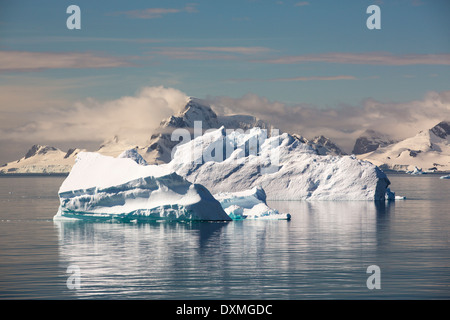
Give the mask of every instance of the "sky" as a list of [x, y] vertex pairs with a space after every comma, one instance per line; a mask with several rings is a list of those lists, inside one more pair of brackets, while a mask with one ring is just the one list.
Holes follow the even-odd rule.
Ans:
[[[0, 164], [21, 158], [32, 144], [46, 144], [61, 148], [80, 147], [95, 150], [101, 142], [117, 134], [142, 140], [148, 137], [161, 120], [179, 110], [189, 95], [210, 101], [217, 112], [252, 114], [285, 130], [310, 138], [320, 134], [327, 135], [349, 152], [357, 136], [367, 129], [376, 129], [399, 139], [412, 135], [450, 117], [450, 0], [312, 0], [308, 1], [232, 0], [165, 1], [0, 0]], [[366, 11], [371, 4], [380, 7], [381, 29], [368, 29], [366, 21], [373, 14]], [[66, 12], [70, 4], [80, 7], [80, 29], [68, 29], [66, 23], [71, 14]]]

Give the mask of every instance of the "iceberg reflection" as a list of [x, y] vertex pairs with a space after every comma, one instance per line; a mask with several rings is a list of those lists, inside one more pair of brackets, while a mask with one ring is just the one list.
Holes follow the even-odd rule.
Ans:
[[269, 205], [281, 211], [292, 213], [293, 220], [250, 220], [226, 222], [198, 222], [180, 223], [162, 222], [135, 224], [121, 223], [55, 222], [59, 235], [59, 248], [60, 264], [66, 268], [70, 265], [78, 265], [81, 271], [81, 288], [73, 293], [82, 298], [204, 299], [255, 299], [288, 299], [305, 297], [325, 297], [331, 295], [335, 290], [347, 292], [350, 296], [359, 290], [365, 292], [365, 269], [377, 259], [377, 245], [382, 239], [376, 234], [380, 224], [389, 223], [389, 204], [380, 207], [373, 202], [337, 202], [273, 201]]

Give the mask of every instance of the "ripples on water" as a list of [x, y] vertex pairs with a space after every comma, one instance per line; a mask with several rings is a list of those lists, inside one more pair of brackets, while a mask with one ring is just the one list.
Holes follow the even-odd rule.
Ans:
[[[236, 221], [225, 223], [219, 222], [118, 224], [110, 223], [55, 222], [51, 220], [58, 206], [56, 192], [63, 178], [0, 178], [0, 204], [2, 208], [0, 219], [0, 298], [103, 299], [257, 299], [369, 299], [450, 298], [450, 272], [448, 198], [450, 181], [440, 180], [439, 176], [417, 177], [395, 175], [391, 177], [392, 189], [410, 199], [389, 204], [375, 204], [371, 202], [270, 202], [271, 206], [292, 215], [292, 221]], [[367, 267], [374, 264], [381, 268], [381, 290], [370, 290], [366, 288]], [[81, 271], [81, 289], [69, 290], [66, 285], [67, 267], [77, 265]]]

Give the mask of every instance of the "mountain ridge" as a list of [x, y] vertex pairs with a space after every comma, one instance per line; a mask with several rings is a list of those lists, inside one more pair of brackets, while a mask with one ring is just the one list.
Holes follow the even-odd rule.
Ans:
[[[177, 129], [188, 129], [191, 139], [193, 138], [195, 121], [201, 121], [202, 134], [206, 130], [219, 128], [223, 126], [227, 129], [236, 130], [236, 129], [247, 130], [256, 127], [267, 130], [269, 135], [273, 127], [268, 123], [250, 115], [237, 114], [233, 115], [218, 115], [208, 103], [196, 98], [190, 98], [184, 107], [177, 113], [161, 121], [159, 126], [150, 137], [147, 143], [140, 145], [134, 144], [132, 140], [115, 136], [103, 142], [96, 151], [101, 154], [116, 157], [126, 150], [132, 149], [139, 153], [148, 164], [161, 164], [170, 162], [174, 147], [187, 141], [173, 140], [172, 132]], [[442, 158], [447, 158], [447, 148], [450, 157], [450, 121], [443, 121], [432, 128], [417, 135], [415, 144], [413, 137], [399, 141], [394, 141], [386, 135], [372, 130], [366, 130], [360, 137], [365, 137], [367, 144], [361, 147], [361, 150], [372, 150], [362, 154], [357, 154], [358, 158], [370, 161], [381, 168], [400, 171], [413, 170], [416, 166], [425, 170], [432, 169], [445, 172], [450, 170], [450, 161]], [[69, 173], [78, 153], [83, 150], [76, 148], [71, 148], [66, 152], [54, 147], [36, 144], [31, 147], [21, 159], [7, 163], [0, 167], [0, 174], [57, 173]], [[339, 146], [326, 137], [322, 136], [317, 136], [310, 140], [297, 133], [291, 133], [292, 137], [308, 145], [319, 155], [335, 155], [342, 156], [347, 154]], [[396, 152], [392, 146], [398, 146]], [[393, 162], [393, 156], [398, 160]], [[357, 139], [354, 150], [358, 143]], [[387, 153], [397, 153], [393, 155]]]
[[445, 172], [450, 171], [450, 121], [442, 121], [428, 130], [421, 131], [414, 136], [390, 145], [378, 148], [371, 152], [356, 156], [360, 159], [369, 161], [383, 169], [399, 171], [413, 171], [416, 167], [421, 170]]

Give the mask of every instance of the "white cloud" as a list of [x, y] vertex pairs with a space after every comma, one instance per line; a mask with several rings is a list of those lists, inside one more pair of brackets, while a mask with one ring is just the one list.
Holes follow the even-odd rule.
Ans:
[[352, 53], [333, 52], [331, 53], [326, 53], [310, 55], [285, 56], [276, 58], [256, 61], [254, 62], [259, 62], [277, 64], [292, 64], [314, 62], [336, 63], [345, 64], [356, 64], [379, 65], [395, 65], [399, 66], [406, 65], [450, 65], [450, 54], [411, 54], [395, 55], [390, 53], [382, 52]]
[[91, 53], [63, 53], [41, 52], [19, 51], [0, 51], [0, 71], [32, 71], [48, 69], [70, 69], [93, 68], [106, 68], [128, 66], [131, 64], [120, 58], [106, 56], [102, 56]]
[[188, 98], [185, 94], [175, 89], [160, 87], [145, 87], [134, 96], [125, 96], [118, 99], [106, 101], [100, 101], [90, 98], [75, 103], [72, 107], [64, 109], [54, 108], [42, 110], [34, 115], [34, 119], [17, 127], [5, 130], [0, 128], [1, 139], [26, 140], [36, 144], [42, 141], [63, 141], [68, 140], [89, 141], [111, 139], [114, 135], [131, 140], [136, 144], [143, 143], [149, 139], [154, 128], [158, 126], [161, 120], [180, 110], [185, 104]]
[[270, 81], [284, 82], [299, 81], [326, 81], [347, 80], [356, 80], [357, 78], [353, 76], [343, 75], [339, 75], [337, 76], [313, 76], [301, 77], [285, 78], [281, 78], [271, 79]]
[[183, 8], [149, 8], [137, 10], [125, 11], [116, 13], [113, 15], [124, 15], [129, 18], [142, 19], [152, 19], [161, 18], [166, 15], [178, 13], [183, 12], [190, 13], [194, 13], [198, 12], [197, 7], [196, 9], [197, 4], [193, 3], [189, 3]]
[[208, 47], [158, 47], [150, 54], [155, 54], [173, 59], [192, 60], [234, 60], [241, 56], [252, 56], [267, 53], [273, 51], [272, 49], [266, 47], [254, 46], [245, 47], [241, 46], [228, 46], [226, 47], [214, 46]]
[[[357, 137], [366, 129], [374, 129], [385, 133], [399, 140], [414, 135], [420, 130], [426, 130], [443, 120], [450, 120], [450, 90], [441, 92], [429, 92], [422, 99], [395, 103], [366, 99], [358, 105], [340, 105], [333, 108], [322, 108], [309, 104], [301, 104], [290, 105], [253, 94], [246, 94], [240, 98], [220, 97], [207, 98], [219, 114], [250, 114], [267, 121], [282, 130], [303, 135], [308, 139], [321, 134], [329, 137], [350, 152]], [[109, 139], [115, 135], [126, 138], [137, 144], [145, 143], [161, 121], [180, 110], [188, 100], [187, 95], [177, 89], [160, 87], [145, 87], [134, 95], [106, 101], [100, 101], [91, 98], [79, 101], [64, 109], [57, 108], [58, 100], [53, 101], [53, 107], [29, 113], [27, 122], [17, 126], [1, 126], [0, 133], [2, 139], [30, 141], [30, 145], [44, 141], [98, 141]], [[9, 115], [2, 112], [0, 119], [3, 123], [7, 123]], [[23, 92], [38, 98], [41, 97], [38, 91]], [[27, 100], [25, 99], [22, 104], [25, 112]]]

